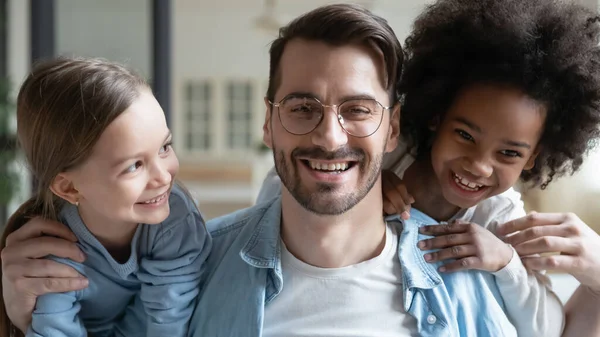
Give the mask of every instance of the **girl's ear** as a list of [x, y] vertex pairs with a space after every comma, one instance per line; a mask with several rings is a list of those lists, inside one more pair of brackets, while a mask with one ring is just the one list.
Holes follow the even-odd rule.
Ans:
[[428, 126], [429, 130], [435, 132], [439, 127], [440, 123], [440, 119], [439, 115], [437, 116], [436, 116], [429, 121]]
[[73, 182], [68, 173], [60, 173], [55, 177], [50, 186], [50, 190], [57, 196], [70, 203], [76, 205], [78, 205], [80, 197], [79, 191], [74, 187]]
[[540, 152], [541, 148], [538, 146], [533, 153], [529, 158], [527, 162], [524, 167], [524, 170], [530, 170], [534, 168], [535, 166], [535, 162]]

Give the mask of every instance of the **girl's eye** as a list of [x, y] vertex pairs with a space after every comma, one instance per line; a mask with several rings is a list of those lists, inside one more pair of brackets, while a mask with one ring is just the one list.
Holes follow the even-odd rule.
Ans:
[[142, 163], [141, 161], [137, 161], [136, 163], [128, 167], [124, 172], [127, 173], [132, 173], [136, 171], [137, 171], [138, 168], [141, 167]]
[[500, 151], [501, 154], [508, 157], [523, 157], [523, 155], [517, 151], [511, 150], [504, 150]]
[[474, 139], [470, 134], [465, 131], [460, 129], [456, 129], [455, 132], [462, 138], [468, 141], [474, 141]]
[[167, 143], [160, 148], [162, 149], [158, 152], [161, 154], [167, 153], [171, 148], [172, 146], [172, 142], [169, 142]]

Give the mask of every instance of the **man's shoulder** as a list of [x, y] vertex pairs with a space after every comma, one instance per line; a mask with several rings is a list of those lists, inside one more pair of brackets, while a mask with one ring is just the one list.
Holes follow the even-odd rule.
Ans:
[[254, 225], [261, 221], [269, 221], [266, 219], [261, 219], [279, 198], [274, 198], [268, 201], [254, 205], [250, 207], [235, 211], [231, 213], [209, 220], [206, 224], [208, 230], [213, 238], [239, 233], [239, 231], [249, 225]]
[[264, 242], [264, 235], [268, 236], [271, 230], [278, 230], [279, 221], [279, 217], [274, 216], [276, 207], [279, 199], [277, 198], [268, 202], [257, 204], [251, 207], [239, 210], [234, 212], [211, 220], [207, 222], [207, 228], [212, 238], [212, 248], [205, 266], [208, 281], [212, 280], [212, 275], [217, 272], [228, 274], [233, 268], [237, 272], [248, 265], [239, 258], [240, 253], [249, 247], [255, 247], [257, 243]]

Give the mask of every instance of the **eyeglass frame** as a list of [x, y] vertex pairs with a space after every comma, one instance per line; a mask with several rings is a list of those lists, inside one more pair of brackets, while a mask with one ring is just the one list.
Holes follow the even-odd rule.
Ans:
[[[386, 110], [392, 109], [395, 105], [389, 106], [385, 106], [377, 100], [373, 98], [353, 98], [347, 99], [338, 104], [323, 104], [320, 100], [315, 97], [309, 97], [295, 96], [291, 95], [285, 97], [278, 102], [273, 102], [266, 97], [267, 102], [277, 109], [278, 116], [281, 124], [284, 129], [289, 133], [293, 135], [300, 136], [306, 135], [312, 132], [317, 129], [323, 120], [325, 113], [321, 113], [320, 119], [314, 127], [314, 128], [309, 131], [305, 133], [294, 133], [288, 130], [282, 122], [280, 112], [280, 107], [283, 102], [288, 99], [293, 98], [298, 98], [313, 99], [323, 107], [323, 111], [326, 108], [332, 108], [336, 114], [338, 122], [344, 132], [349, 135], [356, 138], [366, 138], [371, 136], [379, 130], [383, 121], [383, 115]], [[354, 135], [347, 130], [342, 123], [341, 120], [343, 117], [339, 112], [339, 107], [349, 101], [353, 101], [356, 100], [368, 100], [373, 101], [382, 107], [382, 115], [379, 122], [377, 126], [373, 132], [365, 136], [358, 136]]]

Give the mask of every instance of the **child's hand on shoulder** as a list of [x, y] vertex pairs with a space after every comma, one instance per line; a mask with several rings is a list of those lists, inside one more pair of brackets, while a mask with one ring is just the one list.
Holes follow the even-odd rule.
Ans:
[[422, 250], [428, 250], [441, 249], [438, 251], [425, 254], [425, 261], [432, 262], [442, 261], [450, 259], [455, 260], [445, 264], [439, 268], [439, 272], [448, 272], [471, 269], [476, 269], [491, 272], [496, 272], [505, 267], [511, 260], [513, 256], [513, 249], [487, 229], [483, 227], [473, 223], [458, 221], [454, 221], [449, 224], [431, 225], [420, 228], [420, 233], [433, 236], [434, 238], [423, 240], [418, 243], [418, 247]]
[[382, 170], [382, 177], [383, 203], [383, 210], [385, 215], [398, 214], [405, 220], [410, 217], [410, 212], [411, 204], [414, 203], [414, 199], [408, 192], [402, 180], [393, 172], [389, 170]]

